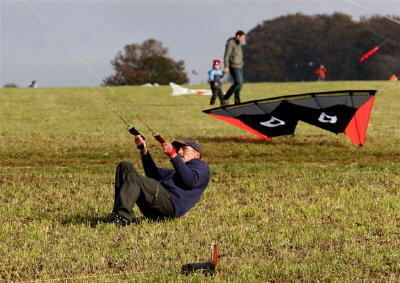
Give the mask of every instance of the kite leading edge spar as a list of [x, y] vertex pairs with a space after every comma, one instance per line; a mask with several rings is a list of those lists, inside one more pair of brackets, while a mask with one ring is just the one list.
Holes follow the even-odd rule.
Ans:
[[234, 105], [228, 105], [205, 110], [203, 112], [236, 126], [260, 137], [269, 141], [271, 137], [294, 134], [298, 121], [302, 121], [334, 133], [343, 133], [356, 145], [361, 146], [365, 143], [368, 124], [375, 97], [376, 90], [346, 90], [344, 91], [336, 91], [312, 93], [284, 96], [249, 101]]

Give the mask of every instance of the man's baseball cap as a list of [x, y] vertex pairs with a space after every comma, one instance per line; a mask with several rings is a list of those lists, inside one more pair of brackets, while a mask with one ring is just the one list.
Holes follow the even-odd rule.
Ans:
[[200, 156], [204, 155], [203, 154], [202, 150], [199, 144], [194, 141], [190, 141], [190, 140], [188, 141], [181, 141], [183, 142], [177, 141], [173, 141], [172, 144], [175, 148], [177, 150], [182, 147], [185, 146], [189, 146], [193, 148], [195, 150], [200, 153]]

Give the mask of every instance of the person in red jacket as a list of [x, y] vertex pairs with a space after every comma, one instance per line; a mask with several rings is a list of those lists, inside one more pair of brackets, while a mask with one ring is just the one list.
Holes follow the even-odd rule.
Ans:
[[322, 81], [326, 80], [326, 76], [327, 70], [325, 66], [321, 64], [319, 67], [319, 68], [316, 69], [314, 73], [318, 81]]

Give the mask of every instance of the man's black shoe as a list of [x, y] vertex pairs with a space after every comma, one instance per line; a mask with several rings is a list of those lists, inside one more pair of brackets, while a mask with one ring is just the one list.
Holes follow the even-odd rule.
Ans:
[[131, 221], [128, 220], [122, 216], [118, 215], [119, 214], [112, 213], [108, 218], [108, 223], [112, 223], [117, 226], [126, 226], [131, 224]]

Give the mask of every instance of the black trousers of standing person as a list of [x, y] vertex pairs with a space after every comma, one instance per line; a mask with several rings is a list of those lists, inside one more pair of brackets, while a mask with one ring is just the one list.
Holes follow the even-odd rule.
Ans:
[[137, 172], [132, 163], [128, 162], [120, 162], [116, 168], [115, 181], [115, 196], [113, 212], [125, 218], [131, 222], [134, 218], [132, 209], [135, 204], [137, 204], [140, 210], [146, 218], [157, 220], [168, 218], [173, 218], [175, 211], [171, 196], [167, 189], [154, 179], [142, 176]]
[[220, 101], [220, 105], [223, 105], [224, 95], [220, 86], [218, 87], [214, 86], [213, 82], [211, 82], [210, 85], [210, 87], [212, 91], [212, 95], [210, 101], [210, 105], [214, 105], [217, 97], [218, 97], [219, 101]]

